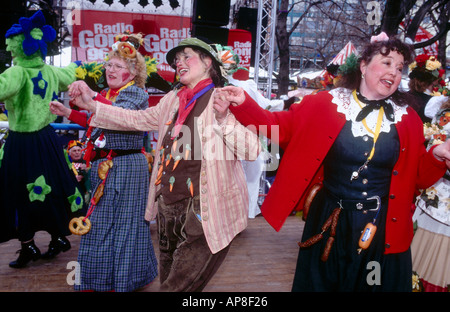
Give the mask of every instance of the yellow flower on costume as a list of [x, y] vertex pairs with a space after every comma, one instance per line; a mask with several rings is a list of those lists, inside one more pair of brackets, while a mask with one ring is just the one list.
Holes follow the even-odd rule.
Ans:
[[409, 78], [422, 80], [429, 76], [436, 79], [442, 79], [444, 73], [441, 62], [438, 61], [436, 56], [424, 54], [419, 54], [421, 55], [416, 56], [415, 60], [409, 66]]
[[441, 96], [442, 94], [438, 91], [433, 91], [431, 94], [431, 96]]
[[437, 194], [437, 190], [433, 187], [429, 187], [431, 188], [426, 189], [426, 194], [428, 199], [434, 200]]
[[429, 60], [426, 61], [426, 65], [425, 68], [430, 71], [433, 71], [438, 69], [442, 66], [440, 62], [436, 60], [437, 59], [433, 56], [431, 56]]
[[95, 83], [97, 83], [100, 78], [103, 74], [103, 64], [95, 62], [91, 62], [87, 63], [84, 63], [80, 66], [76, 68], [75, 73], [76, 71], [76, 78], [79, 79], [84, 80], [86, 77], [86, 75], [94, 79]]
[[412, 276], [412, 291], [415, 292], [422, 292], [423, 290], [423, 286], [419, 276], [415, 271], [413, 271]]
[[156, 58], [150, 58], [149, 56], [145, 56], [146, 72], [149, 77], [152, 73], [157, 72], [157, 63]]
[[423, 124], [424, 136], [426, 140], [428, 140], [432, 139], [434, 135], [442, 134], [441, 133], [441, 129], [438, 125], [427, 122]]
[[86, 77], [87, 71], [86, 69], [81, 67], [77, 67], [75, 70], [75, 75], [77, 79], [81, 79], [82, 80]]

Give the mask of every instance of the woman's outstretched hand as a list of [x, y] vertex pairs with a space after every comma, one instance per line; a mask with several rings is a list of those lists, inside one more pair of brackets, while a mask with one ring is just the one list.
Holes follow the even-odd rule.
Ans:
[[436, 158], [442, 161], [445, 161], [448, 169], [450, 169], [450, 140], [446, 140], [446, 141], [435, 148], [434, 147], [433, 153]]
[[227, 86], [220, 89], [219, 90], [224, 93], [225, 93], [225, 99], [231, 103], [231, 105], [236, 106], [242, 104], [245, 100], [245, 93], [243, 89], [239, 87], [231, 86]]
[[93, 99], [96, 93], [92, 90], [89, 87], [84, 81], [76, 81], [69, 86], [69, 95], [73, 104], [77, 106], [81, 109], [87, 110], [95, 113], [96, 105]]
[[51, 113], [56, 115], [61, 116], [68, 118], [69, 117], [71, 113], [71, 109], [65, 106], [61, 103], [57, 101], [51, 101], [49, 104], [49, 108]]
[[216, 118], [219, 124], [222, 124], [225, 119], [229, 113], [228, 109], [230, 105], [236, 106], [243, 103], [245, 99], [244, 89], [232, 86], [228, 86], [223, 88], [217, 89], [215, 93], [213, 107], [215, 112]]
[[70, 84], [68, 93], [71, 98], [74, 98], [79, 96], [84, 93], [85, 93], [90, 97], [92, 98], [95, 94], [96, 92], [90, 89], [90, 88], [86, 83], [86, 82], [82, 80], [78, 80]]

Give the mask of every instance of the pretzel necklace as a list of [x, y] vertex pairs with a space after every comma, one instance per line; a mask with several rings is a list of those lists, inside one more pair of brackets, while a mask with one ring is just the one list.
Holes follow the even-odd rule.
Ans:
[[90, 231], [91, 227], [91, 223], [88, 218], [92, 213], [95, 207], [98, 203], [103, 194], [105, 186], [106, 179], [108, 175], [109, 171], [113, 166], [113, 163], [111, 154], [112, 150], [108, 155], [106, 160], [100, 163], [97, 172], [99, 177], [102, 181], [98, 186], [90, 202], [90, 206], [87, 213], [85, 217], [81, 216], [82, 217], [73, 218], [69, 223], [69, 229], [73, 234], [78, 235], [85, 235]]

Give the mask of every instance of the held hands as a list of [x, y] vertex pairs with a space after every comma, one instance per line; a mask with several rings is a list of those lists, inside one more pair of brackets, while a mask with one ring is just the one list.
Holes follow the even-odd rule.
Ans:
[[[69, 95], [71, 99], [71, 104], [78, 106], [79, 108], [91, 111], [95, 111], [95, 103], [91, 98], [96, 94], [88, 86], [84, 81], [76, 81], [69, 86]], [[57, 101], [53, 101], [49, 103], [49, 108], [51, 113], [68, 118], [71, 113], [71, 109], [65, 106], [61, 103]]]
[[444, 161], [446, 162], [447, 168], [449, 168], [450, 170], [450, 140], [446, 140], [445, 142], [437, 146], [433, 151], [434, 156], [439, 160]]
[[69, 96], [72, 98], [78, 97], [84, 93], [91, 98], [95, 95], [95, 92], [91, 90], [84, 80], [80, 80], [72, 83], [69, 87]]
[[231, 104], [234, 106], [237, 106], [241, 104], [245, 101], [245, 93], [243, 89], [239, 87], [231, 86], [227, 86], [217, 90], [222, 94], [225, 96], [225, 100], [229, 102], [228, 105]]
[[68, 118], [70, 118], [69, 117], [71, 113], [71, 109], [65, 106], [61, 103], [57, 101], [53, 101], [49, 103], [49, 108], [51, 113], [56, 115], [61, 116]]
[[85, 82], [80, 80], [73, 83], [69, 86], [69, 94], [72, 103], [82, 109], [84, 109], [95, 113], [95, 102], [92, 98], [97, 94], [92, 90], [89, 87]]
[[219, 124], [222, 124], [225, 119], [229, 113], [227, 108], [231, 105], [236, 106], [242, 104], [245, 100], [245, 94], [243, 89], [238, 87], [228, 86], [217, 90], [215, 94], [214, 99], [213, 107], [215, 112], [216, 118]]

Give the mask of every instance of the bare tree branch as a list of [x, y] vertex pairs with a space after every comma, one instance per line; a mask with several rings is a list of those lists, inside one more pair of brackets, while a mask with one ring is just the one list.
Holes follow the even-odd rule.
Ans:
[[416, 13], [412, 20], [407, 29], [406, 36], [414, 41], [414, 39], [419, 28], [424, 18], [429, 12], [431, 9], [439, 0], [431, 0], [424, 2], [424, 3], [419, 9]]
[[[291, 31], [288, 31], [289, 38], [296, 29], [300, 23], [308, 13], [311, 8], [315, 6], [324, 2], [325, 1], [316, 1], [314, 2], [309, 4], [305, 11], [296, 21], [292, 26], [290, 30]], [[291, 10], [293, 9], [294, 5], [295, 4], [293, 4], [290, 9]]]

